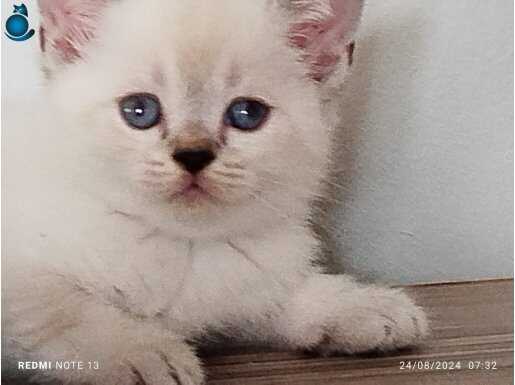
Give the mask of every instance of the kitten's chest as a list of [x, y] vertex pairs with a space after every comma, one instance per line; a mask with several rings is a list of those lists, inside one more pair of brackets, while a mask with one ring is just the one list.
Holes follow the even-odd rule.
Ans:
[[138, 250], [138, 254], [147, 256], [133, 261], [129, 278], [119, 274], [116, 284], [110, 289], [111, 299], [124, 306], [130, 307], [134, 312], [149, 316], [164, 317], [178, 325], [203, 325], [215, 319], [225, 319], [261, 313], [281, 302], [304, 272], [289, 254], [295, 252], [295, 245], [291, 244], [289, 248], [275, 246], [265, 239], [258, 242], [247, 239], [239, 239], [219, 241], [199, 241], [187, 240], [171, 242], [167, 240], [157, 238]]

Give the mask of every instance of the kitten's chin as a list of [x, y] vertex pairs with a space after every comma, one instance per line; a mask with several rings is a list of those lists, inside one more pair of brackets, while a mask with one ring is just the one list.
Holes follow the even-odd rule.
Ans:
[[182, 184], [174, 191], [167, 194], [166, 199], [171, 204], [177, 209], [182, 209], [200, 211], [215, 206], [219, 207], [224, 205], [223, 199], [219, 197], [220, 193], [213, 184], [203, 178], [185, 177]]
[[166, 198], [171, 203], [176, 206], [183, 206], [187, 208], [200, 207], [208, 205], [212, 205], [217, 199], [211, 194], [203, 188], [197, 184], [193, 184], [182, 189], [178, 192], [173, 193]]

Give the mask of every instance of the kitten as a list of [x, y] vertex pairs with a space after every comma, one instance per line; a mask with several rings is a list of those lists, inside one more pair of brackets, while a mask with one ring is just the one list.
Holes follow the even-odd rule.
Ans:
[[321, 245], [308, 226], [311, 202], [321, 194], [323, 177], [327, 174], [331, 135], [336, 122], [331, 101], [350, 61], [351, 43], [361, 15], [362, 0], [193, 1], [189, 0], [39, 0], [42, 18], [41, 43], [45, 68], [49, 78], [40, 113], [30, 118], [32, 123], [7, 125], [6, 140], [4, 255], [4, 351], [10, 362], [74, 360], [99, 364], [84, 370], [52, 370], [39, 373], [65, 382], [99, 384], [202, 384], [204, 371], [190, 343], [211, 330], [326, 353], [357, 353], [375, 349], [388, 350], [416, 344], [428, 331], [425, 313], [400, 290], [361, 285], [346, 275], [324, 275], [314, 262]]

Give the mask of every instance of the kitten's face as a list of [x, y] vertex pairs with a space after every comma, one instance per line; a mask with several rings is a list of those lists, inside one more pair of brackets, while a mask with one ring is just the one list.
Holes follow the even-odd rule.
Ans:
[[[98, 40], [84, 54], [88, 59], [71, 65], [55, 77], [54, 85], [61, 100], [61, 107], [79, 127], [77, 133], [94, 137], [92, 152], [101, 159], [109, 175], [116, 175], [114, 188], [127, 189], [160, 202], [176, 211], [206, 212], [214, 207], [228, 209], [250, 205], [287, 216], [295, 207], [294, 200], [306, 201], [317, 191], [320, 178], [325, 169], [330, 134], [320, 108], [318, 84], [307, 75], [306, 67], [288, 41], [285, 15], [266, 2], [225, 1], [223, 5], [209, 1], [192, 4], [187, 2], [149, 1], [143, 8], [139, 2], [127, 0], [112, 8], [101, 25]], [[82, 95], [78, 100], [69, 95]]]

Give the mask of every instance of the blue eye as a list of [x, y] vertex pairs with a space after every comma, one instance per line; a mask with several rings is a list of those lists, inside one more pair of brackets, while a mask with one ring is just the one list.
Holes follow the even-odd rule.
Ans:
[[148, 129], [158, 124], [161, 118], [161, 108], [159, 100], [155, 95], [144, 93], [140, 93], [136, 94], [131, 94], [124, 97], [120, 100], [119, 105], [121, 115], [128, 125], [135, 129], [142, 130]]
[[266, 119], [269, 113], [270, 109], [268, 106], [254, 99], [237, 99], [231, 103], [227, 109], [224, 116], [224, 123], [229, 126], [231, 126], [244, 131], [251, 131], [260, 127]]

